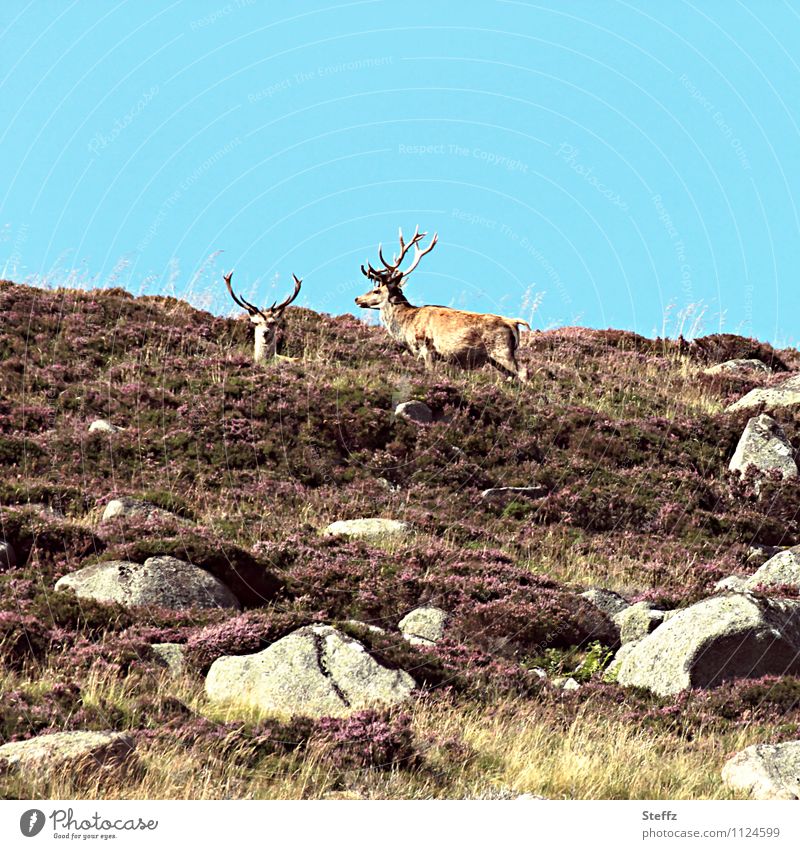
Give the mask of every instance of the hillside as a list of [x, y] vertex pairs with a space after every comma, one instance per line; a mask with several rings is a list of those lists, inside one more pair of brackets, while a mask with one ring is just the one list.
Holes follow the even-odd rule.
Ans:
[[[754, 573], [753, 547], [800, 545], [800, 482], [769, 477], [757, 487], [727, 469], [752, 410], [728, 413], [724, 408], [755, 387], [777, 385], [800, 366], [800, 354], [738, 337], [716, 335], [695, 342], [651, 340], [630, 333], [569, 328], [526, 335], [520, 357], [531, 378], [525, 386], [504, 381], [489, 369], [467, 374], [442, 367], [428, 373], [375, 326], [290, 307], [284, 353], [298, 359], [254, 367], [249, 322], [213, 316], [174, 299], [107, 291], [40, 290], [2, 281], [0, 287], [0, 538], [14, 549], [16, 564], [0, 565], [0, 744], [61, 730], [130, 731], [141, 757], [140, 769], [115, 783], [79, 783], [73, 774], [0, 778], [2, 796], [238, 797], [456, 797], [530, 793], [553, 797], [695, 798], [731, 795], [718, 779], [726, 756], [752, 743], [798, 738], [800, 679], [794, 676], [743, 678], [669, 697], [603, 680], [602, 667], [619, 645], [619, 629], [582, 591], [599, 586], [665, 610], [682, 609], [711, 596], [717, 580]], [[361, 641], [382, 665], [410, 673], [418, 688], [411, 702], [342, 720], [278, 718], [219, 709], [204, 698], [203, 677], [218, 656], [253, 654], [310, 622], [330, 624]], [[133, 561], [167, 554], [201, 567], [230, 587], [244, 610], [139, 608], [88, 601], [54, 589], [57, 579], [95, 562]], [[413, 534], [369, 542], [320, 535], [329, 522], [379, 516], [408, 522]], [[449, 616], [445, 637], [431, 645], [410, 645], [397, 630], [401, 618], [421, 605], [441, 607]], [[162, 508], [150, 515], [100, 521], [107, 502], [125, 495]], [[185, 669], [172, 677], [152, 659], [150, 644], [185, 643]], [[706, 375], [707, 366], [736, 358], [760, 359], [771, 371]], [[397, 403], [419, 398], [433, 410], [434, 423], [421, 425], [393, 415]], [[800, 406], [771, 411], [796, 451], [800, 443]], [[538, 497], [482, 497], [484, 489], [537, 486]], [[583, 686], [566, 691], [548, 682], [570, 674]], [[99, 417], [121, 428], [116, 433], [88, 432]]]

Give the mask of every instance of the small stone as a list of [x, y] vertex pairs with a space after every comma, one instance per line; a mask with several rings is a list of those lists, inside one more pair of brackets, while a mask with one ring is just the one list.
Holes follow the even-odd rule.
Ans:
[[17, 560], [15, 552], [11, 544], [7, 542], [0, 542], [0, 571], [15, 567], [17, 563]]
[[485, 500], [509, 500], [516, 498], [538, 499], [544, 497], [549, 493], [545, 486], [534, 485], [532, 486], [513, 486], [495, 487], [484, 490], [480, 496]]
[[398, 520], [379, 518], [362, 518], [358, 519], [336, 521], [327, 526], [323, 531], [323, 535], [330, 536], [361, 538], [369, 538], [408, 535], [411, 531], [411, 527], [408, 523]]
[[592, 588], [580, 594], [580, 595], [611, 618], [632, 605], [622, 596], [614, 591], [602, 588]]
[[386, 630], [380, 627], [373, 624], [367, 623], [357, 620], [346, 620], [345, 624], [346, 624], [362, 628], [374, 633], [384, 634], [387, 633]]
[[186, 645], [177, 643], [161, 643], [159, 644], [152, 644], [150, 648], [153, 659], [161, 666], [167, 669], [173, 676], [177, 676], [181, 674], [185, 671], [185, 663]]
[[428, 606], [414, 609], [399, 622], [399, 628], [405, 639], [412, 645], [433, 645], [443, 637], [448, 616], [445, 611], [433, 606]]
[[730, 576], [716, 582], [714, 585], [714, 592], [744, 592], [747, 587], [747, 579], [739, 576]]
[[122, 429], [105, 419], [97, 419], [92, 422], [89, 427], [89, 432], [117, 433]]
[[395, 410], [395, 416], [406, 419], [412, 422], [420, 424], [429, 424], [433, 422], [433, 414], [429, 406], [423, 402], [418, 400], [411, 400], [398, 404]]
[[648, 635], [663, 622], [664, 612], [656, 609], [648, 602], [639, 602], [629, 606], [611, 617], [620, 630], [620, 639], [623, 644], [628, 642], [637, 641]]
[[729, 374], [745, 376], [752, 374], [771, 374], [771, 370], [767, 364], [757, 359], [734, 359], [719, 363], [704, 369], [704, 373], [708, 375]]
[[123, 496], [122, 497], [110, 500], [107, 504], [102, 515], [101, 522], [106, 522], [121, 517], [132, 517], [137, 516], [146, 518], [153, 516], [164, 518], [179, 519], [175, 514], [142, 500]]

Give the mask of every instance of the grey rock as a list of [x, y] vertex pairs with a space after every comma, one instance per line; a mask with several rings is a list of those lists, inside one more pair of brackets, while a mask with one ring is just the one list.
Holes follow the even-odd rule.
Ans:
[[714, 585], [714, 592], [744, 592], [747, 588], [747, 578], [736, 576], [730, 576], [716, 582]]
[[547, 487], [539, 485], [533, 485], [531, 486], [514, 486], [494, 487], [482, 491], [481, 497], [486, 500], [502, 501], [517, 498], [537, 499], [545, 497], [548, 493]]
[[415, 423], [422, 424], [429, 424], [433, 422], [433, 414], [429, 406], [423, 402], [418, 400], [410, 400], [398, 404], [395, 409], [395, 416], [403, 418]]
[[762, 414], [749, 420], [742, 435], [729, 465], [731, 471], [743, 474], [752, 466], [759, 472], [779, 471], [784, 479], [797, 477], [798, 471], [794, 458], [794, 451], [780, 425], [768, 415]]
[[146, 518], [150, 517], [167, 518], [182, 521], [175, 514], [142, 500], [125, 496], [109, 501], [104, 510], [101, 522], [105, 522], [122, 517], [141, 517]]
[[178, 609], [195, 607], [206, 608], [240, 608], [239, 603], [231, 591], [215, 577], [201, 568], [169, 556], [147, 558], [144, 564], [122, 561], [108, 561], [89, 566], [64, 576], [56, 584], [56, 590], [73, 589], [79, 597], [90, 598], [103, 602], [117, 602], [126, 606], [139, 606], [150, 605]]
[[762, 405], [768, 410], [794, 406], [800, 404], [800, 375], [794, 375], [776, 386], [765, 388], [756, 388], [750, 391], [737, 401], [727, 407], [727, 411], [731, 412], [758, 407]]
[[643, 687], [663, 696], [674, 694], [688, 688], [709, 688], [730, 680], [761, 677], [765, 675], [796, 674], [800, 671], [800, 602], [773, 599], [745, 594], [728, 594], [709, 598], [680, 611], [639, 642], [626, 654], [619, 667], [617, 679], [620, 684]]
[[17, 560], [15, 552], [11, 544], [7, 542], [0, 542], [0, 571], [16, 566]]
[[662, 623], [664, 616], [664, 611], [655, 609], [649, 602], [639, 602], [629, 606], [611, 617], [620, 630], [620, 640], [623, 644], [641, 639], [649, 634]]
[[614, 591], [602, 588], [592, 588], [580, 594], [580, 595], [611, 618], [632, 605], [622, 596]]
[[746, 559], [746, 563], [757, 568], [764, 564], [770, 559], [785, 549], [779, 546], [772, 546], [760, 544], [754, 544], [749, 547]]
[[152, 657], [159, 665], [169, 670], [172, 675], [177, 676], [183, 673], [186, 667], [186, 645], [177, 643], [162, 643], [158, 644], [152, 644], [150, 647]]
[[89, 427], [89, 432], [116, 433], [123, 429], [113, 424], [109, 421], [105, 419], [97, 419], [92, 422]]
[[767, 375], [773, 373], [767, 364], [757, 359], [734, 359], [719, 363], [704, 369], [704, 373], [708, 375], [731, 374], [736, 375], [749, 376], [753, 374], [760, 374]]
[[364, 628], [374, 633], [384, 634], [387, 633], [385, 629], [375, 625], [358, 620], [346, 620], [346, 624], [347, 624]]
[[553, 687], [569, 692], [580, 689], [582, 687], [573, 677], [562, 676], [552, 679], [551, 683]]
[[42, 735], [23, 741], [8, 743], [0, 747], [0, 774], [18, 773], [40, 777], [49, 772], [87, 773], [106, 772], [125, 766], [131, 766], [135, 758], [135, 741], [129, 734], [92, 731], [68, 731]]
[[360, 518], [356, 519], [335, 521], [323, 529], [323, 535], [359, 538], [376, 538], [391, 536], [402, 536], [411, 533], [411, 526], [405, 522], [391, 519], [377, 518]]
[[206, 693], [210, 700], [284, 715], [323, 716], [345, 716], [354, 711], [377, 705], [393, 705], [407, 700], [415, 687], [415, 681], [403, 670], [385, 668], [369, 655], [362, 644], [329, 626], [315, 625], [301, 628], [276, 642], [257, 654], [220, 657], [211, 666], [205, 684]]
[[634, 648], [640, 641], [630, 641], [632, 642], [623, 643], [618, 650], [612, 660], [603, 672], [603, 679], [606, 681], [616, 681], [621, 664], [625, 658]]
[[724, 766], [721, 774], [724, 783], [733, 789], [746, 792], [754, 799], [771, 800], [800, 800], [800, 740], [777, 744], [760, 744], [751, 746], [734, 755]]
[[752, 589], [759, 585], [771, 586], [788, 585], [800, 588], [800, 546], [796, 546], [779, 553], [772, 557], [744, 582], [745, 589]]
[[428, 606], [414, 609], [399, 622], [399, 628], [404, 637], [411, 645], [433, 645], [441, 639], [444, 633], [448, 615], [445, 611], [433, 606]]

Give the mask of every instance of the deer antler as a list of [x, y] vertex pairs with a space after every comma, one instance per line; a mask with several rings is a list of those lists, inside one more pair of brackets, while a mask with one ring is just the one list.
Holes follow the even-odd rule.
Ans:
[[265, 319], [267, 318], [262, 311], [241, 297], [236, 295], [232, 287], [231, 279], [233, 273], [231, 270], [227, 275], [223, 275], [227, 288], [232, 298], [236, 304], [244, 309], [252, 315], [258, 315]]
[[426, 233], [419, 234], [417, 225], [414, 236], [407, 246], [404, 243], [402, 230], [399, 231], [399, 237], [401, 248], [401, 252], [400, 257], [397, 262], [398, 267], [403, 260], [408, 249], [413, 245], [414, 249], [414, 258], [411, 264], [402, 274], [404, 280], [418, 265], [423, 256], [430, 252], [436, 245], [438, 238], [438, 233], [434, 233], [430, 243], [426, 248], [421, 250], [418, 243], [428, 234]]
[[294, 273], [293, 276], [295, 283], [295, 287], [293, 293], [279, 305], [273, 304], [269, 309], [269, 311], [274, 313], [281, 312], [293, 302], [299, 294], [302, 283], [302, 280], [298, 278]]
[[[434, 234], [430, 243], [426, 248], [420, 249], [419, 245], [428, 233], [420, 233], [417, 225], [414, 235], [407, 244], [400, 227], [399, 232], [400, 254], [394, 257], [391, 263], [387, 261], [382, 252], [382, 243], [378, 249], [379, 257], [385, 269], [380, 270], [374, 269], [368, 261], [366, 268], [363, 264], [360, 269], [364, 275], [373, 280], [380, 281], [397, 276], [399, 271], [401, 279], [406, 278], [418, 265], [422, 257], [431, 251], [437, 242], [438, 234]], [[404, 271], [400, 272], [400, 266], [405, 259], [408, 252], [413, 246], [414, 250], [414, 258], [410, 267]]]

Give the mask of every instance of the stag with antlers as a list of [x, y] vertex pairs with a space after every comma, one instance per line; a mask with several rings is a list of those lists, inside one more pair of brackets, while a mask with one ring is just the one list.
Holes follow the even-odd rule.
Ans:
[[[489, 363], [503, 373], [519, 380], [526, 379], [525, 371], [517, 364], [516, 353], [520, 342], [519, 325], [531, 330], [527, 322], [497, 315], [469, 312], [442, 306], [412, 306], [402, 291], [408, 277], [437, 243], [437, 233], [424, 249], [420, 244], [427, 234], [419, 233], [418, 226], [412, 239], [406, 243], [401, 229], [399, 233], [400, 253], [389, 262], [385, 259], [380, 245], [377, 253], [384, 268], [376, 269], [369, 262], [360, 270], [373, 284], [372, 290], [354, 300], [360, 308], [380, 310], [382, 322], [392, 337], [422, 359], [429, 369], [435, 360], [441, 359], [469, 369], [477, 368]], [[404, 271], [400, 267], [412, 247], [414, 252], [411, 263]]]
[[236, 295], [231, 285], [232, 271], [223, 277], [229, 293], [236, 304], [247, 311], [255, 329], [254, 360], [258, 364], [277, 357], [289, 360], [278, 353], [285, 325], [284, 314], [286, 308], [297, 298], [303, 281], [293, 274], [295, 285], [294, 291], [289, 297], [279, 304], [275, 302], [271, 307], [261, 310], [241, 297]]

